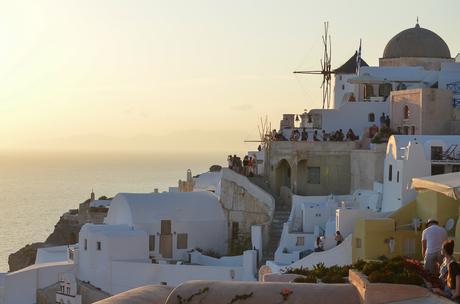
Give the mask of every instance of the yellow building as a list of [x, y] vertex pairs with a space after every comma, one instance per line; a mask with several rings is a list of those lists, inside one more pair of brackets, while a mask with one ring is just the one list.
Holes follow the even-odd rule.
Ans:
[[460, 198], [460, 172], [413, 179], [413, 187], [417, 189], [417, 196], [415, 200], [407, 204], [385, 218], [380, 219], [360, 220], [356, 222], [353, 236], [352, 253], [353, 261], [360, 259], [375, 259], [381, 256], [391, 257], [401, 255], [421, 259], [421, 233], [427, 220], [431, 218], [437, 219], [440, 225], [445, 227], [450, 237], [455, 240], [455, 249], [456, 255], [460, 255], [460, 225], [456, 225], [459, 216]]

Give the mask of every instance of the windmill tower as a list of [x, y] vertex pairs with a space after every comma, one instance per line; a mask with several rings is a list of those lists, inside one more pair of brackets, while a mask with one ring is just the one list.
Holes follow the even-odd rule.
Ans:
[[322, 91], [322, 107], [324, 110], [325, 106], [330, 107], [331, 89], [331, 75], [334, 73], [331, 70], [331, 38], [328, 32], [328, 26], [329, 26], [328, 22], [324, 22], [324, 34], [322, 37], [324, 49], [323, 52], [323, 57], [320, 61], [321, 65], [321, 70], [301, 71], [294, 71], [295, 74], [304, 74], [319, 75], [323, 75], [323, 80], [321, 85]]

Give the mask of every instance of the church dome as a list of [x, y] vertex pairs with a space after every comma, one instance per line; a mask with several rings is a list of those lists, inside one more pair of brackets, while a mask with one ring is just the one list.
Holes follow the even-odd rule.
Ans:
[[389, 41], [384, 50], [383, 58], [420, 57], [431, 58], [451, 58], [450, 51], [447, 45], [443, 39], [435, 33], [427, 29], [420, 27], [418, 22], [415, 27], [404, 30], [395, 36]]

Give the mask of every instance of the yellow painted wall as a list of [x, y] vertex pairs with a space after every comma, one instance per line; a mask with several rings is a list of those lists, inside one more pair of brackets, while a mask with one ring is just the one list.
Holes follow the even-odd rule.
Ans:
[[416, 214], [422, 221], [424, 224], [430, 218], [437, 218], [437, 197], [436, 192], [427, 190], [417, 191], [417, 195], [416, 202], [417, 200], [416, 209]]
[[416, 217], [416, 211], [417, 201], [415, 200], [407, 204], [402, 207], [393, 213], [390, 217], [391, 218], [395, 220], [397, 226], [412, 224], [413, 218]]

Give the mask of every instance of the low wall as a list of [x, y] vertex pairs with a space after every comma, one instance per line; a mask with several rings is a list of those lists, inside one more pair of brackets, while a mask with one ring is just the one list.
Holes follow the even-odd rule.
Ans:
[[229, 267], [223, 266], [219, 267], [213, 266], [187, 265], [155, 264], [151, 264], [131, 262], [112, 262], [112, 272], [111, 276], [112, 284], [112, 293], [115, 294], [126, 291], [130, 289], [145, 285], [166, 283], [169, 286], [176, 286], [186, 281], [203, 279], [220, 281], [223, 280], [229, 281], [234, 280], [243, 280], [248, 279], [245, 275], [243, 267]]
[[329, 267], [335, 265], [343, 266], [352, 264], [352, 235], [350, 235], [338, 246], [332, 248], [328, 250], [320, 252], [314, 252], [300, 260], [286, 267], [287, 268], [295, 268], [306, 267], [311, 268], [315, 265], [319, 263], [324, 263], [326, 267]]
[[206, 266], [226, 266], [230, 267], [234, 266], [241, 267], [243, 266], [243, 255], [237, 256], [225, 256], [220, 258], [216, 258], [204, 255], [199, 252], [195, 251], [191, 253], [191, 263]]
[[36, 296], [37, 289], [46, 287], [58, 282], [59, 278], [58, 277], [60, 273], [73, 270], [74, 266], [73, 263], [63, 262], [59, 262], [57, 263], [48, 263], [37, 265], [33, 265], [18, 271], [6, 274], [4, 281], [4, 287], [3, 304], [28, 304], [35, 303], [37, 295]]

